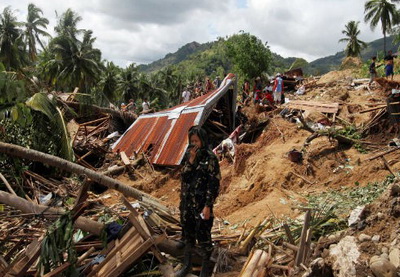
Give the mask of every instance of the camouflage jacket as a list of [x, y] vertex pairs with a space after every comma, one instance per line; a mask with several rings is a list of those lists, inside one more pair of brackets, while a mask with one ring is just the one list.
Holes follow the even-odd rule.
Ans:
[[192, 209], [197, 212], [199, 212], [206, 206], [212, 207], [219, 192], [219, 185], [221, 177], [218, 159], [213, 152], [209, 150], [201, 149], [198, 153], [196, 158], [193, 164], [190, 164], [188, 160], [188, 153], [183, 160], [183, 167], [181, 175], [181, 202], [180, 209]]

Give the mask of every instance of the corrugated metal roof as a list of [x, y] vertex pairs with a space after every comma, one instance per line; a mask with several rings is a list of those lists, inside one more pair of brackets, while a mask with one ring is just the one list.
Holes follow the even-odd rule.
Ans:
[[[161, 165], [176, 165], [180, 164], [188, 144], [187, 134], [190, 127], [197, 125], [202, 125], [217, 102], [228, 90], [233, 83], [234, 74], [229, 74], [224, 80], [219, 88], [207, 94], [169, 109], [154, 113], [141, 115], [130, 127], [113, 146], [113, 152], [119, 152], [124, 151], [129, 158], [133, 153], [146, 152], [150, 153], [150, 163]], [[236, 100], [236, 94], [233, 98]]]

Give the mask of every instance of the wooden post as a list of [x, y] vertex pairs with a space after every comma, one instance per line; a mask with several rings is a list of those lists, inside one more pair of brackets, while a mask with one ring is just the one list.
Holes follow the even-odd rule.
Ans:
[[295, 265], [298, 266], [301, 264], [304, 258], [305, 254], [305, 248], [307, 239], [307, 235], [311, 219], [311, 211], [309, 210], [307, 210], [305, 214], [305, 217], [303, 227], [300, 238], [299, 246], [299, 250], [297, 253], [295, 261]]

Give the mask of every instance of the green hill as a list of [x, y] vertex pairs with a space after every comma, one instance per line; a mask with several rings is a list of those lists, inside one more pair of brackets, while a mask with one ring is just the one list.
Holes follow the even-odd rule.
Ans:
[[153, 62], [147, 65], [139, 65], [139, 71], [150, 73], [151, 72], [157, 71], [166, 67], [177, 64], [186, 59], [191, 55], [197, 52], [204, 51], [210, 47], [213, 43], [207, 43], [201, 44], [197, 42], [193, 41], [193, 42], [187, 44], [178, 49], [175, 53], [169, 53], [163, 58]]
[[[309, 63], [309, 66], [305, 70], [306, 73], [311, 74], [318, 75], [326, 73], [330, 71], [339, 69], [342, 61], [345, 56], [344, 50], [333, 55], [318, 59]], [[371, 58], [372, 56], [376, 56], [380, 59], [382, 59], [384, 55], [383, 52], [384, 39], [382, 38], [368, 43], [368, 47], [361, 52], [361, 57], [364, 62]], [[394, 43], [394, 37], [387, 37], [386, 42], [387, 45], [386, 50], [391, 50], [396, 53], [400, 45]]]
[[[195, 42], [188, 43], [180, 48], [174, 53], [168, 53], [165, 57], [147, 65], [139, 65], [139, 70], [143, 72], [150, 73], [164, 69], [170, 66], [174, 66], [175, 71], [184, 72], [189, 78], [195, 76], [202, 76], [204, 75], [214, 77], [216, 74], [221, 75], [231, 70], [232, 65], [226, 55], [224, 44], [225, 40], [221, 38], [219, 40], [202, 44]], [[273, 60], [268, 74], [272, 74], [276, 72], [285, 72], [300, 63], [305, 74], [320, 75], [339, 68], [345, 55], [344, 50], [333, 55], [318, 59], [308, 63], [304, 59], [293, 57], [285, 58], [276, 53], [272, 53]], [[379, 58], [383, 58], [383, 38], [368, 43], [368, 47], [361, 52], [362, 60], [366, 61], [375, 55]], [[394, 37], [387, 37], [387, 49], [391, 49], [396, 53], [400, 44], [393, 44]]]

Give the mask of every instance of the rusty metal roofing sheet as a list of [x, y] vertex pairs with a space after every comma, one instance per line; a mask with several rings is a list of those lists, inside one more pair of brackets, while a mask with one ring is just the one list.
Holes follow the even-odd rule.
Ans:
[[159, 165], [178, 165], [181, 161], [185, 152], [188, 143], [187, 134], [190, 127], [203, 124], [205, 118], [209, 113], [213, 106], [227, 91], [232, 84], [233, 74], [229, 74], [224, 80], [221, 86], [217, 89], [207, 94], [172, 108], [155, 113], [142, 115], [138, 118], [113, 146], [113, 151], [116, 152], [124, 151], [129, 157], [134, 153], [145, 152], [149, 153], [150, 162]]

